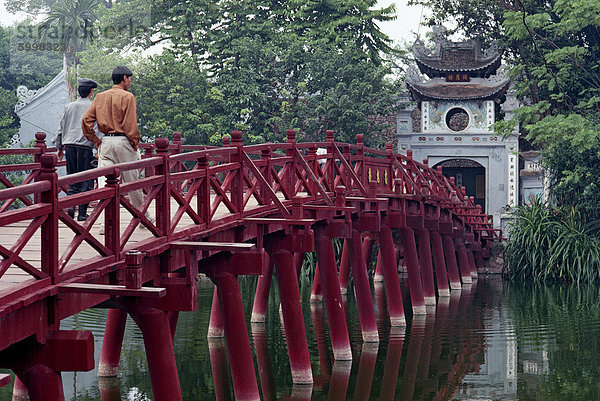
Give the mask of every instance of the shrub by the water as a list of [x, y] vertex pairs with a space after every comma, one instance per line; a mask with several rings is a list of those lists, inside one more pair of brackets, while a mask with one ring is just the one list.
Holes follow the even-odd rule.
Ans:
[[556, 208], [536, 199], [528, 205], [518, 207], [510, 224], [508, 240], [504, 260], [505, 273], [511, 278], [541, 281], [555, 280], [577, 282], [600, 282], [600, 225], [597, 220], [577, 206]]

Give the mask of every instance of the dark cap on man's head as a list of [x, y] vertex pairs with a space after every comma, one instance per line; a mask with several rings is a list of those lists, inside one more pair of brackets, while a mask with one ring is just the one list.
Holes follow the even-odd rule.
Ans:
[[90, 79], [86, 78], [79, 78], [78, 81], [78, 86], [81, 87], [95, 88], [97, 87], [97, 83], [94, 81]]
[[115, 75], [122, 75], [131, 76], [133, 75], [131, 70], [128, 68], [124, 66], [119, 66], [115, 67], [112, 74]]

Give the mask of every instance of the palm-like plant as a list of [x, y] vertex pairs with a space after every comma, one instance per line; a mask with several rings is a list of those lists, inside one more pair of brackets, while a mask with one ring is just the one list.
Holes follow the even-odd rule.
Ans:
[[[59, 41], [62, 50], [67, 63], [68, 74], [71, 64], [76, 71], [77, 61], [76, 52], [82, 49], [85, 43], [94, 39], [96, 35], [93, 25], [97, 18], [94, 11], [101, 3], [97, 0], [58, 0], [51, 8], [46, 17], [39, 25], [40, 40], [44, 41], [53, 36]], [[73, 85], [69, 83], [69, 90], [72, 91]]]

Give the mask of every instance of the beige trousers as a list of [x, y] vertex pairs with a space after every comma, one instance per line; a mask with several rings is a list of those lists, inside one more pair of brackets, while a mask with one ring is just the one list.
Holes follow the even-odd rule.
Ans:
[[[132, 161], [140, 160], [140, 156], [138, 152], [134, 150], [128, 140], [125, 136], [103, 136], [101, 144], [98, 149], [98, 167], [102, 167]], [[139, 178], [139, 170], [135, 169], [121, 172], [121, 183], [133, 182]], [[142, 190], [136, 190], [128, 193], [131, 204], [139, 209], [143, 200]], [[99, 177], [99, 188], [105, 187], [105, 177]]]

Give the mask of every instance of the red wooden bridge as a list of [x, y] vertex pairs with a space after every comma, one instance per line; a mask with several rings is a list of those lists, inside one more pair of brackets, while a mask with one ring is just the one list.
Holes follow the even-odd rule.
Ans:
[[[272, 275], [276, 273], [293, 382], [299, 384], [313, 382], [297, 280], [305, 253], [316, 251], [317, 271], [314, 278], [312, 299], [323, 301], [335, 360], [352, 359], [342, 299], [351, 271], [364, 343], [379, 342], [365, 256], [374, 240], [380, 244], [375, 280], [383, 282], [391, 326], [406, 325], [398, 274], [398, 259], [403, 258], [408, 274], [410, 305], [414, 314], [426, 314], [426, 306], [475, 279], [493, 242], [502, 238], [489, 216], [437, 169], [432, 169], [407, 155], [395, 154], [390, 144], [383, 150], [365, 148], [362, 135], [357, 135], [355, 144], [337, 143], [329, 130], [324, 143], [296, 143], [294, 131], [289, 130], [286, 143], [242, 146], [242, 133], [235, 130], [220, 148], [181, 145], [181, 135], [175, 132], [173, 144], [163, 138], [142, 146], [146, 151], [143, 160], [100, 168], [58, 178], [56, 155], [45, 144], [45, 134], [37, 134], [36, 148], [0, 150], [0, 154], [34, 154], [34, 163], [0, 167], [0, 223], [0, 367], [12, 369], [17, 375], [15, 387], [28, 389], [30, 400], [63, 400], [61, 371], [87, 371], [94, 368], [92, 332], [60, 330], [60, 320], [91, 307], [110, 307], [98, 370], [100, 376], [116, 376], [127, 313], [135, 320], [143, 335], [155, 401], [182, 400], [172, 343], [179, 311], [196, 310], [196, 279], [204, 273], [216, 284], [208, 336], [225, 338], [236, 400], [258, 400], [259, 395], [238, 280], [239, 275], [259, 275], [251, 321], [264, 321]], [[66, 195], [68, 184], [106, 176], [106, 186], [82, 194]], [[88, 221], [78, 223], [66, 213], [67, 208], [88, 202], [94, 205]], [[121, 185], [118, 178], [122, 170], [143, 170], [143, 179]], [[15, 187], [5, 176], [9, 171], [31, 171], [23, 183]], [[142, 189], [146, 194], [140, 210], [132, 206], [126, 193]], [[345, 239], [339, 269], [335, 260], [332, 239]], [[0, 386], [8, 385], [11, 377], [0, 374]], [[98, 235], [100, 221], [105, 223], [105, 236]]]

